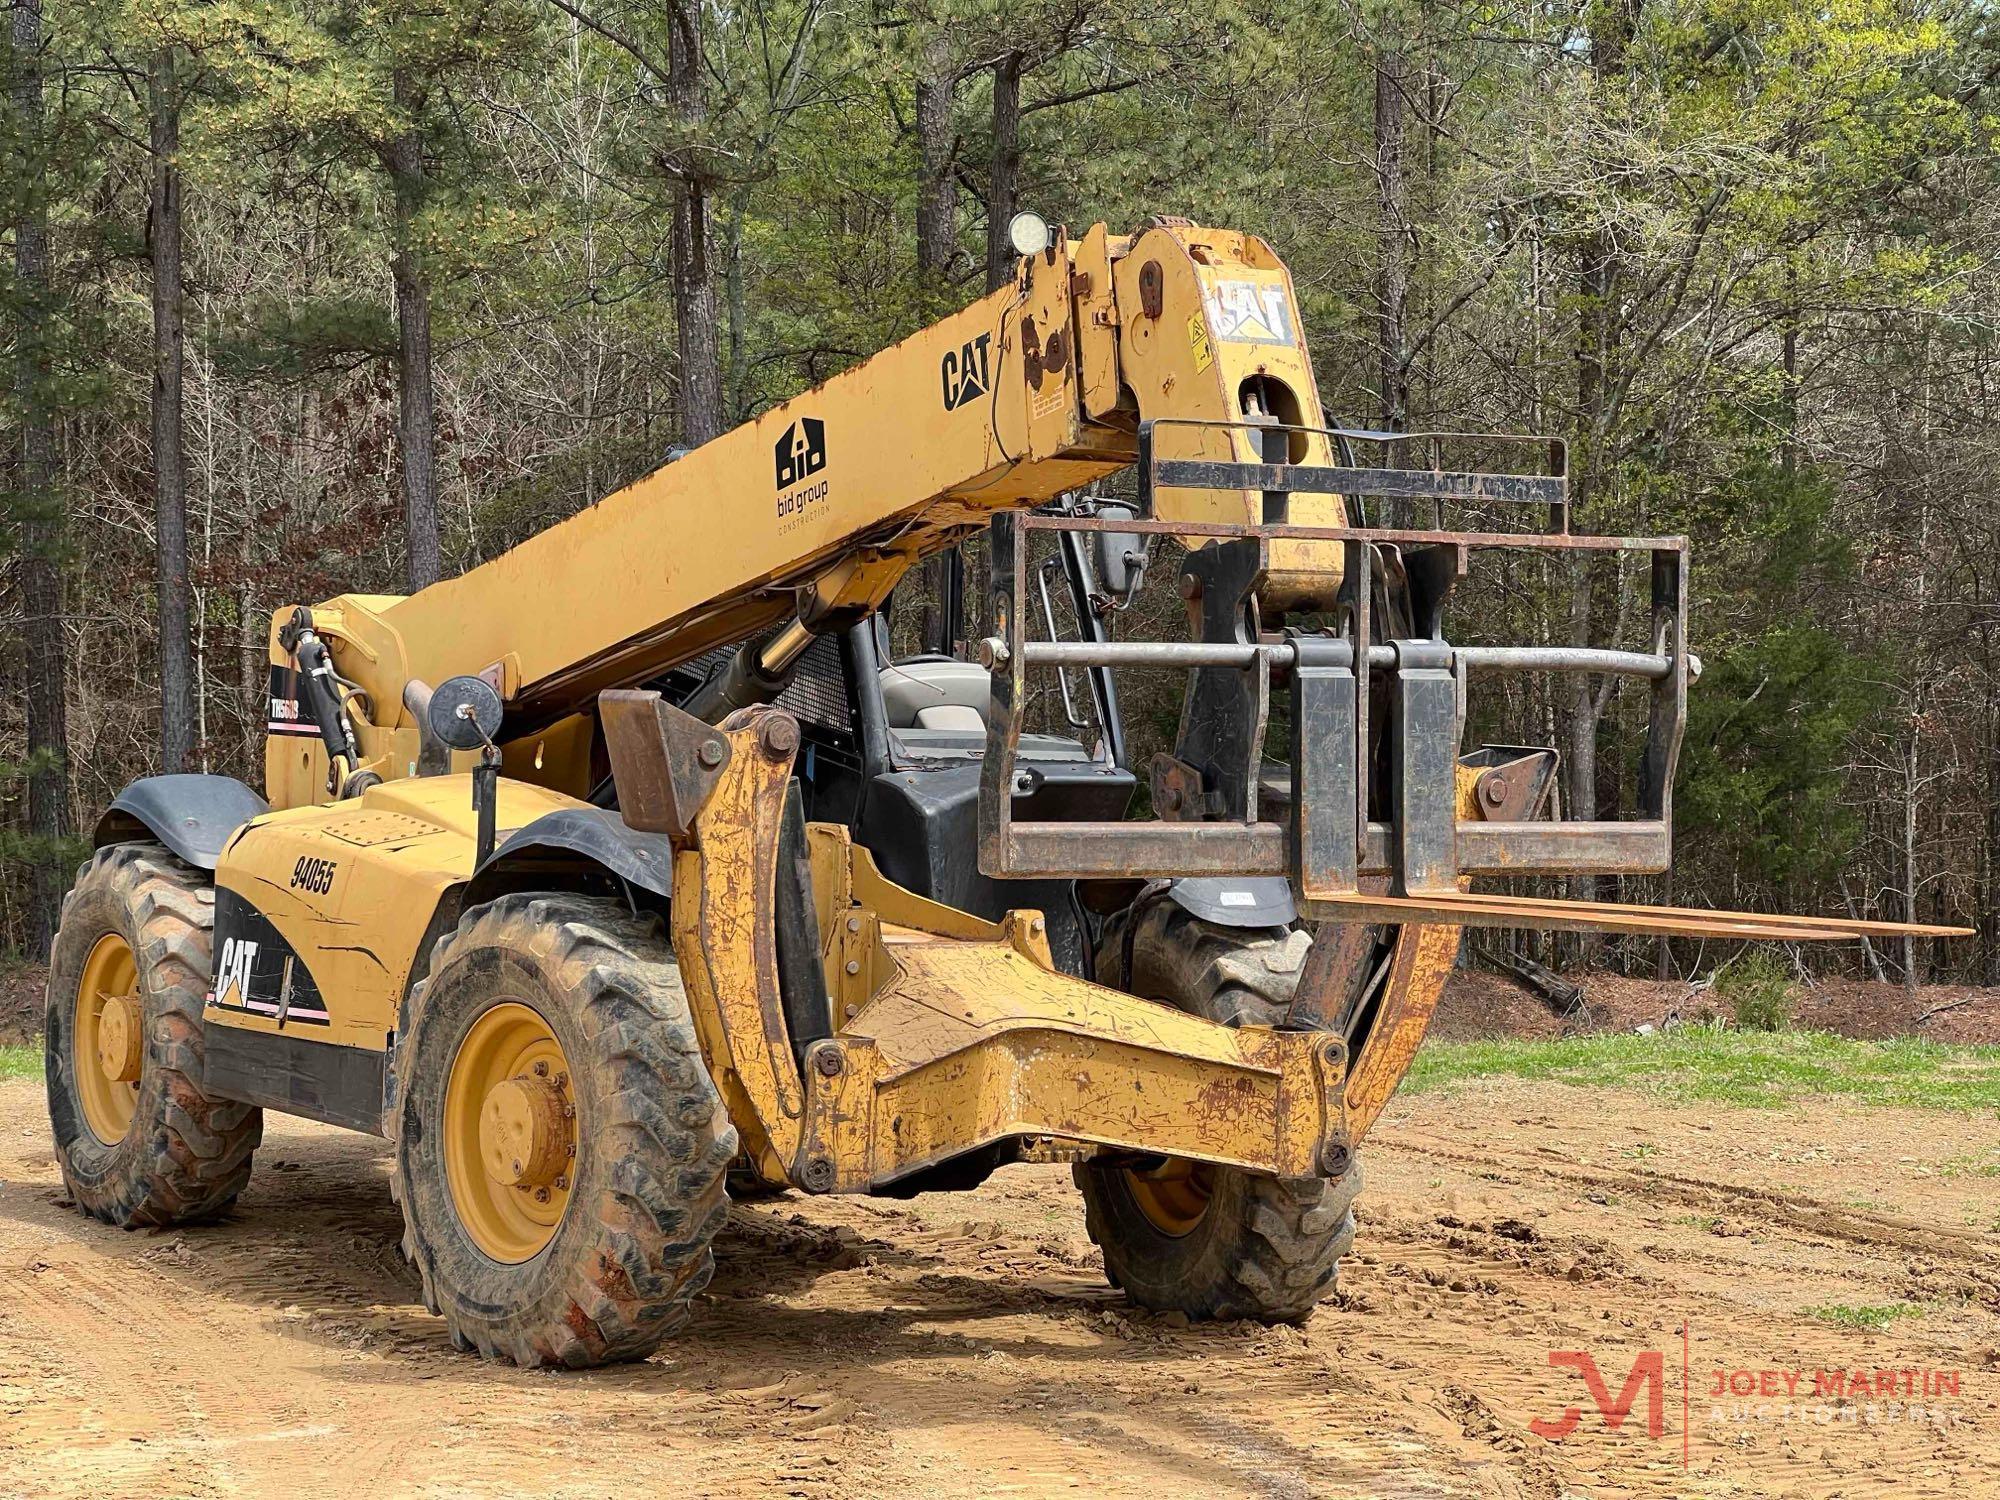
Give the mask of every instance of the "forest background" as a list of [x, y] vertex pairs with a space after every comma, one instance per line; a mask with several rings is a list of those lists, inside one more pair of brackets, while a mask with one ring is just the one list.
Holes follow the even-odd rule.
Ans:
[[[1705, 660], [1680, 776], [1673, 880], [1630, 883], [1633, 898], [1969, 923], [1979, 940], [1822, 954], [1882, 978], [2000, 983], [2000, 173], [2000, 23], [1991, 4], [1924, 0], [1578, 0], [1565, 4], [1428, 0], [651, 0], [10, 0], [0, 63], [0, 953], [40, 954], [95, 814], [134, 776], [184, 768], [260, 779], [266, 630], [273, 607], [350, 591], [399, 592], [465, 569], [711, 436], [882, 348], [1010, 274], [1005, 226], [1020, 207], [1077, 228], [1175, 213], [1266, 235], [1292, 265], [1328, 413], [1367, 426], [1548, 432], [1568, 440], [1577, 528], [1693, 537], [1695, 646]], [[1646, 699], [1592, 679], [1522, 706], [1564, 758], [1564, 799], [1578, 813], [1629, 801]], [[1529, 583], [1469, 600], [1465, 632], [1493, 639], [1588, 639], [1633, 607], [1630, 579]], [[1718, 956], [1614, 944], [1604, 962], [1673, 970]]]

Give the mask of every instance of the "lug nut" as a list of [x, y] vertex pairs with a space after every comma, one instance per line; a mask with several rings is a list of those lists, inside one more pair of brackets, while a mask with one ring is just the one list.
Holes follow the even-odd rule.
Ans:
[[537, 1187], [534, 1192], [535, 1201], [539, 1204], [548, 1204], [551, 1200], [551, 1195], [548, 1187]]

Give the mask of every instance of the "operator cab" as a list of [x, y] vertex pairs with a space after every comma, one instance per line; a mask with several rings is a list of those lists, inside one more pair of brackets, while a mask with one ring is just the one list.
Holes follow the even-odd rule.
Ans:
[[[990, 678], [985, 668], [941, 647], [964, 640], [955, 608], [928, 619], [937, 636], [922, 651], [891, 657], [888, 611], [811, 641], [773, 702], [796, 716], [802, 731], [796, 773], [806, 819], [846, 825], [890, 879], [918, 894], [991, 919], [1018, 908], [1037, 908], [1047, 915], [1053, 955], [1070, 972], [1085, 974], [1091, 927], [1070, 881], [993, 881], [978, 872], [979, 788], [987, 742]], [[1117, 821], [1125, 816], [1137, 785], [1131, 770], [1119, 763], [1123, 739], [1108, 681], [1065, 685], [1061, 698], [1048, 705], [1042, 730], [1020, 734], [1014, 816], [1034, 821]], [[727, 667], [739, 648], [728, 645], [690, 661], [652, 684], [674, 703], [684, 703]], [[1081, 570], [1063, 589], [1063, 559], [1050, 569], [1058, 593], [1083, 601], [1090, 576]], [[1052, 605], [1046, 617], [1052, 639], [1062, 626]], [[1064, 634], [1075, 633], [1083, 617], [1081, 604]], [[945, 587], [947, 605], [958, 591]]]
[[[990, 674], [977, 664], [936, 652], [898, 658], [879, 671], [878, 677], [892, 749], [900, 758], [916, 765], [984, 759], [990, 699]], [[1091, 752], [1078, 738], [1053, 734], [1024, 733], [1021, 737], [1021, 758], [1026, 761], [1066, 763], [1103, 761], [1105, 756]]]

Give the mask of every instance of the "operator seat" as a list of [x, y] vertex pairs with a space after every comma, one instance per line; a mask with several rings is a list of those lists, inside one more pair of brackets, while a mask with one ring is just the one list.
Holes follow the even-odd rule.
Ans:
[[984, 734], [990, 695], [990, 675], [977, 664], [931, 653], [897, 660], [879, 673], [886, 717], [891, 728]]

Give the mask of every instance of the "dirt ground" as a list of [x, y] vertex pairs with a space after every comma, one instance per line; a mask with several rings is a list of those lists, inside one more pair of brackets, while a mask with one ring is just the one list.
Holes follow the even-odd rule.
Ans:
[[[272, 1116], [252, 1185], [226, 1223], [168, 1232], [119, 1232], [79, 1216], [62, 1198], [36, 1081], [0, 1083], [0, 1493], [26, 1495], [975, 1495], [1240, 1493], [1273, 1496], [1938, 1495], [1992, 1492], [2000, 1465], [2000, 1210], [1985, 1161], [2000, 1151], [2000, 1119], [1811, 1106], [1781, 1112], [1662, 1109], [1639, 1095], [1497, 1082], [1396, 1100], [1369, 1140], [1362, 1234], [1337, 1297], [1300, 1330], [1182, 1324], [1136, 1312], [1104, 1285], [1063, 1168], [1014, 1167], [973, 1194], [893, 1202], [789, 1199], [735, 1209], [694, 1328], [645, 1365], [583, 1374], [524, 1373], [453, 1354], [401, 1261], [380, 1142]], [[1563, 1350], [1589, 1353], [1613, 1405], [1639, 1360], [1631, 1416], [1613, 1433], [1576, 1370], [1550, 1364]], [[1819, 1370], [1866, 1371], [1863, 1400], [1811, 1397]], [[1857, 1329], [1833, 1307], [1899, 1310], [1882, 1330]], [[1579, 1421], [1557, 1442], [1529, 1429], [1572, 1406]], [[1774, 1389], [1776, 1398], [1710, 1395], [1718, 1380]], [[1658, 1438], [1648, 1434], [1653, 1387], [1661, 1392]]]

